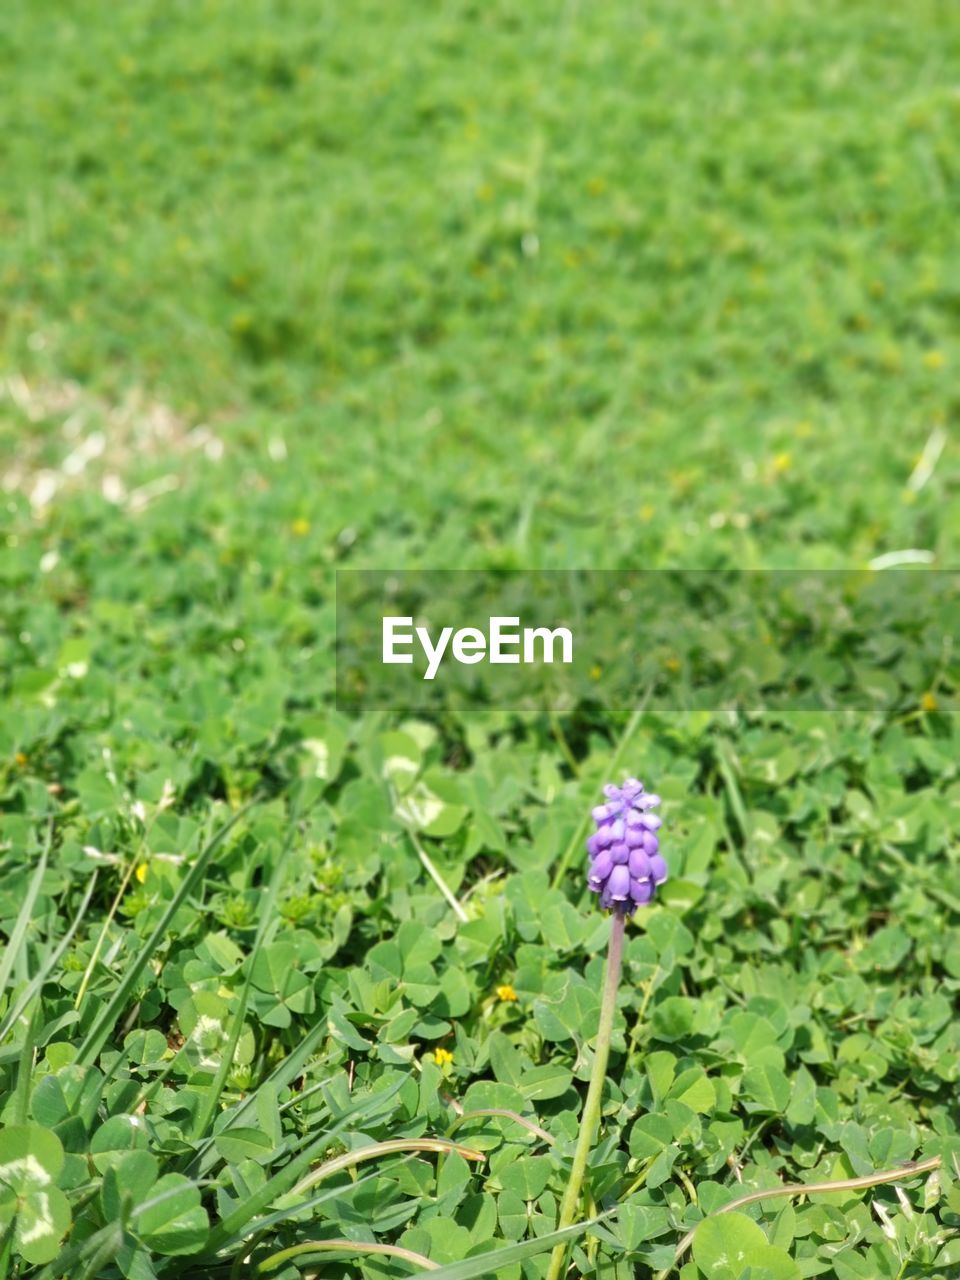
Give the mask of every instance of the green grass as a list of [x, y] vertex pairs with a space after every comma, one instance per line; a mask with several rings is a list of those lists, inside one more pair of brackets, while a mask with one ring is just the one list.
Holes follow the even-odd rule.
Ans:
[[430, 1259], [454, 1278], [497, 1273], [531, 1280], [544, 1275], [591, 1058], [605, 927], [579, 876], [583, 819], [616, 763], [662, 793], [672, 888], [630, 931], [601, 1132], [571, 1258], [580, 1275], [649, 1279], [700, 1219], [749, 1189], [863, 1175], [942, 1155], [938, 1184], [904, 1177], [906, 1205], [891, 1186], [748, 1206], [768, 1246], [733, 1214], [695, 1239], [682, 1280], [726, 1280], [710, 1249], [759, 1248], [770, 1276], [949, 1280], [957, 1266], [958, 926], [956, 664], [890, 635], [842, 635], [869, 709], [811, 719], [760, 706], [755, 715], [632, 716], [635, 707], [564, 706], [553, 718], [514, 704], [453, 707], [438, 723], [333, 709], [334, 568], [850, 567], [908, 549], [949, 568], [960, 544], [956, 459], [960, 13], [945, 3], [543, 3], [125, 3], [11, 0], [0, 37], [0, 880], [0, 1277], [392, 1277]]
[[[381, 5], [244, 3], [14, 6], [3, 37], [2, 202], [5, 365], [45, 393], [69, 378], [117, 403], [135, 387], [192, 423], [217, 422], [232, 475], [263, 469], [268, 438], [283, 437], [291, 464], [271, 487], [270, 512], [279, 519], [307, 514], [324, 548], [348, 527], [352, 559], [609, 565], [652, 558], [658, 562], [843, 563], [909, 545], [955, 555], [956, 515], [943, 499], [957, 467], [948, 459], [919, 497], [904, 492], [919, 449], [955, 413], [957, 120], [955, 81], [960, 25], [949, 6], [924, 0], [896, 12], [861, 3], [675, 7], [428, 4], [414, 14]], [[189, 467], [198, 489], [218, 484], [213, 468]], [[24, 427], [8, 406], [11, 443]]]

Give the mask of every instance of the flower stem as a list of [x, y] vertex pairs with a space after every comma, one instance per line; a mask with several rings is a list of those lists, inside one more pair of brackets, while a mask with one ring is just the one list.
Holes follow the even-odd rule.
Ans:
[[[612, 917], [610, 937], [593, 1068], [580, 1124], [580, 1129], [569, 1180], [561, 1206], [557, 1230], [573, 1225], [577, 1215], [581, 1189], [588, 1158], [594, 1142], [599, 1122], [603, 1087], [608, 1059], [622, 959], [625, 917], [621, 910], [615, 909]], [[555, 1246], [546, 1280], [559, 1280], [566, 1253], [566, 1243]]]

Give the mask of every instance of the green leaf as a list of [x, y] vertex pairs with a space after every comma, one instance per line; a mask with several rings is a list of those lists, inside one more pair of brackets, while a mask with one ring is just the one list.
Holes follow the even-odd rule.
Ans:
[[694, 1011], [693, 1002], [686, 997], [672, 996], [665, 999], [654, 1008], [651, 1018], [651, 1027], [654, 1035], [659, 1039], [669, 1041], [681, 1040], [692, 1031], [694, 1020]]
[[506, 1189], [498, 1196], [498, 1219], [502, 1233], [509, 1240], [519, 1240], [525, 1234], [528, 1223], [528, 1217], [527, 1206], [522, 1196], [511, 1190]]
[[571, 975], [564, 987], [556, 996], [547, 996], [536, 999], [533, 1004], [534, 1021], [544, 1039], [554, 1042], [591, 1037], [595, 1033], [598, 1021], [599, 997], [587, 984]]
[[14, 1243], [17, 1250], [26, 1261], [33, 1264], [41, 1264], [51, 1261], [59, 1251], [61, 1238], [66, 1234], [71, 1222], [71, 1208], [64, 1193], [57, 1186], [49, 1186], [42, 1190], [34, 1190], [20, 1199], [15, 1221], [14, 1234]]
[[269, 1135], [257, 1129], [240, 1127], [234, 1127], [215, 1137], [215, 1147], [229, 1164], [238, 1164], [247, 1159], [264, 1160], [274, 1148], [274, 1144]]
[[120, 1218], [125, 1201], [135, 1206], [146, 1199], [159, 1174], [159, 1163], [156, 1157], [147, 1151], [138, 1150], [124, 1153], [108, 1168], [103, 1177], [100, 1196], [104, 1214], [107, 1219]]
[[647, 1054], [644, 1063], [644, 1068], [648, 1076], [656, 1101], [661, 1100], [667, 1093], [673, 1082], [675, 1074], [677, 1061], [676, 1056], [668, 1051], [652, 1051]]
[[706, 1280], [744, 1280], [747, 1275], [762, 1275], [765, 1280], [800, 1280], [800, 1271], [787, 1252], [769, 1244], [763, 1232], [752, 1219], [738, 1212], [729, 1212], [705, 1219], [695, 1228], [692, 1248], [694, 1260]]
[[673, 1126], [667, 1117], [658, 1113], [651, 1113], [638, 1119], [631, 1130], [629, 1144], [630, 1155], [642, 1159], [658, 1155], [673, 1141]]
[[792, 1125], [805, 1126], [813, 1122], [816, 1111], [816, 1087], [815, 1080], [806, 1067], [801, 1065], [793, 1078], [791, 1098], [786, 1111], [787, 1118]]
[[669, 1093], [669, 1097], [684, 1104], [696, 1112], [707, 1115], [714, 1109], [717, 1099], [716, 1090], [713, 1083], [700, 1068], [692, 1068], [678, 1076]]
[[743, 1091], [746, 1097], [752, 1099], [759, 1111], [775, 1114], [782, 1113], [789, 1104], [791, 1097], [791, 1085], [785, 1074], [778, 1067], [766, 1065], [749, 1069], [743, 1076]]
[[545, 1064], [525, 1071], [517, 1086], [525, 1098], [531, 1101], [550, 1100], [560, 1097], [569, 1089], [573, 1081], [572, 1072], [558, 1062]]
[[440, 1198], [452, 1192], [458, 1191], [469, 1183], [472, 1176], [472, 1171], [469, 1164], [458, 1152], [454, 1151], [445, 1157], [437, 1184], [437, 1196]]
[[102, 1173], [121, 1159], [122, 1154], [137, 1149], [145, 1149], [147, 1145], [147, 1136], [143, 1119], [138, 1115], [118, 1115], [110, 1118], [93, 1133], [90, 1143], [90, 1151], [95, 1167]]
[[33, 1190], [47, 1188], [59, 1176], [64, 1164], [63, 1146], [55, 1134], [37, 1124], [26, 1124], [0, 1129], [0, 1181], [20, 1196]]
[[753, 1068], [769, 1065], [782, 1068], [784, 1064], [784, 1055], [777, 1043], [777, 1030], [766, 1018], [754, 1013], [743, 1011], [734, 1014], [726, 1025], [726, 1033], [744, 1064]]
[[676, 1144], [671, 1143], [655, 1159], [647, 1172], [646, 1179], [646, 1185], [653, 1190], [662, 1185], [669, 1179], [680, 1153], [679, 1148]]
[[0, 1224], [6, 1225], [12, 1222], [15, 1249], [27, 1262], [39, 1265], [50, 1261], [59, 1252], [59, 1242], [70, 1226], [71, 1210], [65, 1195], [54, 1183], [64, 1167], [63, 1147], [56, 1135], [38, 1125], [28, 1124], [10, 1127], [0, 1131]]
[[184, 1255], [198, 1252], [206, 1243], [209, 1226], [206, 1210], [202, 1207], [199, 1188], [183, 1175], [171, 1173], [162, 1176], [154, 1185], [147, 1200], [139, 1205], [132, 1218], [132, 1226], [142, 1241], [151, 1249], [165, 1256]]
[[549, 1181], [553, 1167], [551, 1162], [547, 1157], [537, 1156], [526, 1156], [518, 1159], [501, 1171], [499, 1176], [504, 1189], [513, 1192], [525, 1201], [533, 1200], [540, 1196]]

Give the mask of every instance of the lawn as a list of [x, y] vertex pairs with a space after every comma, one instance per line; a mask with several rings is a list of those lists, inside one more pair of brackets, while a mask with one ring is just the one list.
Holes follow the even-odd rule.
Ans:
[[[855, 0], [581, 4], [292, 0], [10, 0], [0, 36], [0, 1073], [0, 1277], [255, 1278], [545, 1277], [598, 1047], [602, 974], [611, 921], [588, 888], [585, 841], [604, 784], [635, 776], [662, 797], [660, 843], [671, 877], [629, 922], [600, 1121], [565, 1258], [570, 1277], [700, 1280], [953, 1280], [960, 1272], [959, 782], [952, 568], [960, 542], [955, 375], [960, 363], [960, 10], [935, 0], [887, 9]], [[465, 689], [445, 700], [335, 698], [336, 570], [529, 570], [712, 570], [726, 590], [739, 570], [798, 570], [834, 611], [807, 617], [787, 590], [769, 591], [755, 644], [723, 651], [755, 678], [711, 702], [703, 634], [660, 615], [649, 657], [669, 690], [658, 700], [628, 674], [635, 617], [591, 655], [578, 693], [550, 699]], [[865, 610], [852, 571], [894, 578], [905, 565], [918, 609]], [[783, 1194], [785, 1186], [861, 1180], [824, 1192]], [[716, 1214], [754, 1190], [776, 1193]]]

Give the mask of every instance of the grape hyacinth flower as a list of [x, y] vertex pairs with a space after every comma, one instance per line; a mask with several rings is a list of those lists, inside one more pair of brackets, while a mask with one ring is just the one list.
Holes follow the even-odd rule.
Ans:
[[599, 894], [602, 909], [615, 909], [628, 916], [653, 899], [656, 887], [667, 879], [666, 862], [660, 853], [657, 833], [663, 821], [649, 811], [661, 804], [659, 795], [645, 793], [642, 784], [636, 778], [628, 778], [621, 788], [608, 783], [603, 790], [607, 802], [593, 809], [592, 816], [597, 828], [586, 841], [590, 862], [588, 883], [591, 890]]
[[[561, 1203], [557, 1226], [559, 1235], [574, 1227], [580, 1202], [580, 1193], [590, 1153], [599, 1126], [602, 1095], [616, 1010], [626, 920], [638, 907], [652, 901], [657, 886], [667, 880], [667, 865], [659, 850], [658, 832], [662, 820], [649, 811], [661, 804], [659, 795], [645, 793], [641, 782], [629, 777], [620, 788], [610, 783], [603, 788], [606, 802], [591, 810], [596, 829], [586, 842], [590, 860], [588, 879], [590, 889], [600, 895], [600, 907], [613, 912], [591, 1076], [581, 1118], [567, 1186]], [[559, 1280], [564, 1269], [568, 1238], [561, 1238], [553, 1249], [546, 1280]]]

